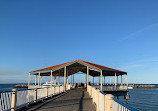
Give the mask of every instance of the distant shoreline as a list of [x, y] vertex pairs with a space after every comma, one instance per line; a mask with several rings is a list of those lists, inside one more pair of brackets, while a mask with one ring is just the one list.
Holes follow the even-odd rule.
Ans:
[[158, 88], [158, 86], [154, 85], [143, 85], [139, 84], [141, 85], [138, 84], [136, 85], [129, 85], [129, 87], [133, 87], [135, 89], [139, 88], [144, 89], [149, 89]]

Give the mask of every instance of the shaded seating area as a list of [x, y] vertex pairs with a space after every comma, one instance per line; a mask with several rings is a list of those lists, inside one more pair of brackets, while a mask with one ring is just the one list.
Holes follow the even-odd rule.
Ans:
[[[35, 87], [41, 87], [42, 83], [42, 77], [49, 76], [50, 76], [50, 85], [51, 87], [53, 83], [52, 82], [54, 76], [54, 85], [56, 85], [56, 78], [57, 76], [60, 80], [60, 77], [63, 77], [64, 79], [65, 80], [61, 82], [64, 82], [63, 86], [65, 87], [65, 91], [68, 86], [69, 83], [72, 84], [75, 84], [74, 79], [78, 79], [76, 78], [74, 78], [74, 74], [80, 72], [84, 74], [86, 74], [86, 86], [89, 85], [89, 76], [93, 77], [93, 82], [92, 84], [93, 86], [96, 81], [94, 82], [95, 77], [100, 77], [99, 83], [99, 87], [97, 86], [101, 91], [109, 90], [127, 90], [128, 84], [127, 72], [122, 71], [115, 69], [100, 65], [85, 61], [81, 60], [75, 60], [70, 62], [69, 62], [53, 66], [45, 68], [30, 72], [29, 75], [28, 87], [29, 85], [30, 87], [30, 77], [31, 75], [35, 75]], [[107, 76], [112, 77], [112, 75], [115, 79], [115, 85], [110, 87], [106, 85], [104, 84], [106, 84], [105, 80]], [[126, 87], [123, 86], [122, 78], [125, 74], [126, 78]], [[119, 75], [121, 78], [121, 82], [119, 86], [118, 79]], [[68, 83], [68, 78], [71, 77], [71, 83], [69, 81]], [[60, 82], [58, 79], [58, 83], [60, 84]], [[37, 77], [38, 79], [38, 85], [37, 82]], [[104, 78], [104, 83], [103, 81]]]

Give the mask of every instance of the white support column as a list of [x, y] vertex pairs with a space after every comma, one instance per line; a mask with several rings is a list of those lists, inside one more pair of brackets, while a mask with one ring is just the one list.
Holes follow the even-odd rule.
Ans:
[[89, 67], [87, 65], [87, 87], [89, 84]]
[[118, 75], [117, 77], [117, 86], [118, 84]]
[[35, 77], [35, 85], [36, 87], [37, 79], [37, 74]]
[[122, 82], [122, 74], [121, 77], [121, 87], [123, 85]]
[[128, 78], [126, 73], [126, 79], [127, 89], [128, 87]]
[[115, 73], [115, 89], [117, 84], [116, 81], [116, 71]]
[[[58, 82], [58, 86], [59, 84], [60, 85], [60, 78], [61, 74], [60, 76], [60, 69], [59, 71]], [[60, 86], [59, 87], [60, 90]]]
[[60, 74], [58, 77], [58, 86], [60, 83], [59, 84], [60, 81]]
[[64, 85], [66, 91], [66, 65], [64, 68]]
[[37, 74], [39, 75], [38, 80], [38, 88], [40, 85], [40, 72]]
[[52, 87], [52, 77], [53, 73], [52, 75], [52, 69], [51, 71], [51, 76], [50, 87]]
[[29, 74], [28, 85], [28, 89], [30, 85], [30, 72]]
[[87, 87], [87, 73], [86, 75], [86, 80], [85, 81]]
[[67, 70], [67, 75], [66, 80], [67, 78], [66, 83], [67, 81], [67, 87], [68, 85], [68, 67]]
[[100, 73], [101, 83], [101, 92], [102, 90], [102, 69]]
[[54, 76], [54, 84], [56, 87], [56, 76]]
[[41, 88], [42, 86], [42, 77], [41, 75], [40, 86]]
[[73, 75], [73, 85], [74, 83], [74, 73]]
[[72, 74], [71, 76], [71, 85], [72, 83]]
[[104, 86], [106, 84], [105, 77], [104, 75]]
[[93, 77], [93, 86], [94, 84], [94, 75]]

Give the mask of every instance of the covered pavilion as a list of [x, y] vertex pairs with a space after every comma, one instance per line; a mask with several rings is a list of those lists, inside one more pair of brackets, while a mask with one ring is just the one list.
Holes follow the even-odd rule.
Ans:
[[[66, 84], [68, 84], [68, 76], [75, 75], [73, 74], [80, 72], [85, 73], [87, 74], [86, 78], [87, 78], [86, 84], [89, 85], [89, 75], [93, 77], [93, 83], [94, 81], [94, 77], [100, 77], [100, 88], [101, 92], [103, 89], [102, 87], [103, 83], [102, 79], [104, 76], [104, 82], [105, 80], [105, 76], [114, 76], [115, 78], [115, 86], [117, 86], [118, 76], [121, 76], [121, 86], [122, 84], [122, 75], [126, 75], [126, 83], [128, 88], [128, 83], [127, 72], [122, 71], [115, 69], [100, 65], [89, 62], [88, 62], [81, 60], [76, 60], [69, 62], [53, 66], [37, 70], [30, 72], [29, 75], [28, 88], [30, 84], [30, 75], [34, 75], [38, 76], [38, 86], [42, 85], [41, 84], [41, 76], [50, 76], [50, 86], [52, 86], [52, 78], [54, 75], [54, 84], [56, 84], [56, 77], [59, 76], [59, 77], [63, 76], [64, 78], [64, 85], [66, 89]], [[35, 84], [36, 86], [36, 81], [37, 79], [35, 76]], [[74, 83], [74, 76], [73, 77], [73, 85]]]

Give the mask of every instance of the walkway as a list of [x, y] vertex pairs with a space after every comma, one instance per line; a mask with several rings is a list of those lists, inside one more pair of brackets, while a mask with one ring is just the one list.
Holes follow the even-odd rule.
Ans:
[[95, 106], [92, 102], [92, 99], [91, 99], [86, 91], [86, 89], [80, 89], [76, 88], [71, 90], [67, 93], [59, 98], [55, 99], [52, 99], [48, 101], [50, 102], [46, 102], [38, 105], [28, 110], [35, 111], [94, 111], [96, 110]]

